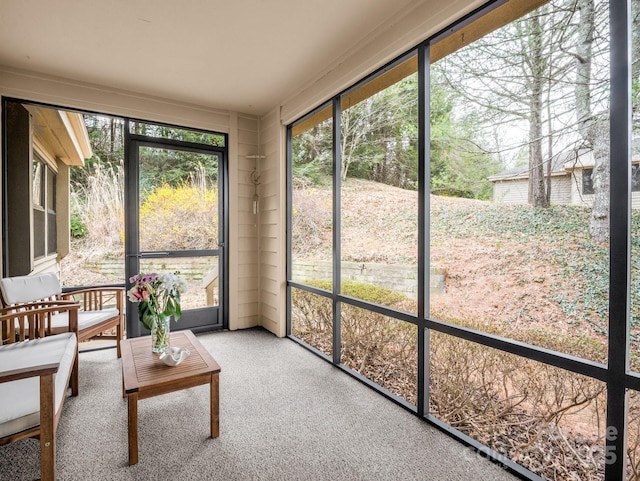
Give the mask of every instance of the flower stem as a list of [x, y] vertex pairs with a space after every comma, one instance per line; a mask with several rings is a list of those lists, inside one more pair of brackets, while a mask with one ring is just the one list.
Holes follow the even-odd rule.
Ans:
[[164, 352], [169, 346], [169, 337], [170, 333], [169, 328], [169, 318], [158, 316], [155, 323], [155, 327], [152, 331], [152, 351], [158, 353]]

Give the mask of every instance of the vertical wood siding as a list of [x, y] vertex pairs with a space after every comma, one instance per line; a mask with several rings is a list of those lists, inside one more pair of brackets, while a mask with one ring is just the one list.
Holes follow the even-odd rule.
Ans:
[[279, 111], [274, 111], [261, 119], [261, 144], [265, 158], [262, 162], [260, 191], [261, 191], [260, 230], [260, 325], [279, 336], [286, 335], [285, 312], [286, 239], [285, 234], [286, 216], [286, 168], [282, 126], [279, 120]]
[[241, 329], [259, 325], [259, 231], [258, 216], [254, 215], [252, 206], [254, 191], [251, 175], [254, 168], [260, 169], [260, 160], [248, 157], [260, 155], [259, 118], [242, 114], [232, 115], [232, 119], [231, 132], [238, 132], [233, 150], [230, 135], [229, 170], [230, 201], [229, 280], [229, 296], [230, 302], [229, 323], [230, 329]]

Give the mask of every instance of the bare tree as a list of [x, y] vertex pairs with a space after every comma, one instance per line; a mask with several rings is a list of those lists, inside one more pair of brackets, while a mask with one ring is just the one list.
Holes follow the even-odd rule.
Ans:
[[610, 164], [608, 115], [602, 115], [598, 116], [594, 114], [593, 97], [596, 90], [594, 83], [593, 63], [595, 54], [593, 45], [596, 40], [597, 14], [594, 0], [576, 0], [577, 22], [575, 59], [576, 59], [575, 99], [578, 128], [584, 147], [593, 152], [594, 163], [592, 175], [594, 194], [593, 204], [590, 222], [590, 233], [595, 242], [600, 243], [606, 242], [609, 238], [610, 178]]
[[342, 105], [341, 116], [341, 180], [353, 175], [405, 188], [409, 186], [416, 187], [410, 178], [417, 169], [417, 155], [410, 155], [417, 142], [417, 126], [418, 84], [417, 74], [413, 74], [395, 83], [352, 105]]
[[[573, 66], [571, 57], [564, 53], [564, 44], [568, 42], [568, 32], [572, 9], [567, 4], [569, 0], [557, 0], [491, 33], [444, 59], [441, 68], [448, 80], [450, 86], [464, 102], [464, 109], [474, 108], [480, 112], [479, 116], [486, 125], [505, 126], [508, 131], [513, 125], [525, 123], [528, 127], [528, 138], [519, 145], [527, 151], [529, 182], [528, 202], [537, 207], [546, 207], [550, 204], [552, 163], [554, 139], [566, 135], [575, 127], [571, 125], [572, 106], [567, 94], [571, 91], [566, 80]], [[502, 138], [497, 149], [513, 149], [513, 140]]]
[[351, 165], [359, 159], [356, 153], [359, 146], [363, 144], [370, 133], [380, 128], [378, 124], [386, 120], [383, 115], [373, 115], [374, 109], [374, 99], [370, 97], [355, 105], [355, 106], [342, 110], [341, 115], [341, 179], [346, 181]]
[[528, 76], [527, 81], [530, 94], [529, 117], [529, 169], [530, 173], [529, 180], [528, 197], [529, 203], [537, 207], [548, 207], [550, 196], [550, 176], [545, 184], [545, 164], [542, 151], [543, 135], [543, 103], [544, 85], [548, 79], [544, 77], [548, 69], [544, 53], [544, 37], [545, 33], [539, 15], [531, 15], [522, 25], [527, 45], [523, 51], [528, 64]]

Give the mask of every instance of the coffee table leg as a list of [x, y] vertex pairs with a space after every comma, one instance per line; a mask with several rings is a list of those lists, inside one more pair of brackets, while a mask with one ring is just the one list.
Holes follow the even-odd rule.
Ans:
[[211, 378], [210, 391], [210, 413], [211, 435], [212, 438], [215, 438], [219, 436], [219, 373], [214, 373]]
[[128, 393], [128, 443], [129, 465], [133, 465], [138, 463], [138, 405], [138, 392]]

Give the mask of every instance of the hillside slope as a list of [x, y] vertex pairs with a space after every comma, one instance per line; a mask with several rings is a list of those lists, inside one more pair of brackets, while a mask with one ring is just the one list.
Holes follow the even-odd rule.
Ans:
[[[526, 205], [502, 205], [476, 200], [431, 196], [429, 200], [431, 244], [428, 248], [432, 265], [446, 269], [446, 293], [431, 301], [432, 317], [487, 328], [505, 334], [527, 328], [554, 333], [579, 333], [606, 341], [608, 288], [608, 247], [592, 244], [588, 233], [589, 209], [573, 206], [553, 206], [547, 209], [535, 209]], [[344, 185], [341, 193], [342, 219], [342, 260], [396, 264], [415, 264], [417, 257], [417, 225], [418, 193], [372, 182], [350, 179]], [[331, 220], [331, 191], [329, 187], [315, 187], [294, 192], [294, 209], [297, 213], [299, 232], [294, 226], [294, 244], [300, 257], [329, 259], [332, 239]]]

